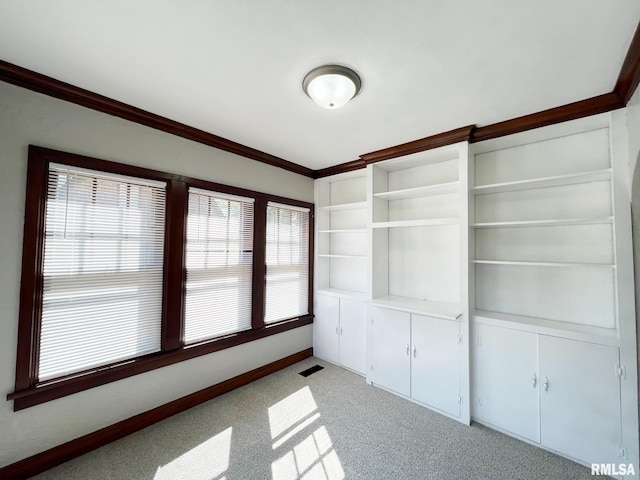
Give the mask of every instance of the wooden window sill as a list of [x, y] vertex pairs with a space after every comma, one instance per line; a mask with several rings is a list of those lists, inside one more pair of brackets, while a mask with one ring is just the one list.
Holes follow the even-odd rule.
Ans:
[[236, 346], [313, 323], [313, 315], [306, 315], [301, 317], [268, 325], [262, 328], [245, 331], [192, 345], [188, 345], [175, 350], [156, 353], [60, 379], [55, 379], [41, 383], [27, 389], [16, 391], [7, 395], [7, 400], [14, 400], [14, 411], [21, 410], [69, 395], [102, 385], [211, 353]]

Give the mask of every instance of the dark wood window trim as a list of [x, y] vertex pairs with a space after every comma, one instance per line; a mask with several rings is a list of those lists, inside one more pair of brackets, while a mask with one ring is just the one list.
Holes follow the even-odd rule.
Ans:
[[[310, 224], [313, 229], [313, 204], [245, 189], [139, 167], [33, 146], [29, 146], [29, 156], [25, 215], [15, 391], [7, 395], [7, 400], [13, 400], [16, 411], [101, 385], [252, 341], [313, 323], [313, 298], [309, 294], [309, 315], [269, 325], [264, 324], [265, 255], [266, 239], [266, 204], [270, 201], [309, 208], [312, 216]], [[42, 274], [45, 214], [48, 168], [50, 162], [166, 182], [167, 190], [161, 352], [147, 355], [40, 383], [37, 377], [42, 297]], [[252, 329], [188, 345], [182, 341], [185, 277], [185, 237], [188, 191], [189, 186], [213, 191], [255, 198], [254, 231], [254, 255]], [[310, 259], [309, 271], [309, 292], [312, 292], [313, 263]], [[313, 259], [313, 230], [310, 235], [310, 252]]]

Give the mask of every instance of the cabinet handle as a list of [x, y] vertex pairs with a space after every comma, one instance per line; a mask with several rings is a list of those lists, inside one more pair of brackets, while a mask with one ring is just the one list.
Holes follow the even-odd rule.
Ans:
[[544, 392], [548, 392], [549, 382], [548, 378], [545, 375], [543, 384], [544, 386]]
[[340, 336], [344, 335], [343, 334], [343, 330], [341, 326], [340, 328]]
[[407, 344], [406, 353], [407, 356], [411, 355], [410, 354], [410, 346], [411, 345]]
[[416, 358], [416, 356], [417, 350], [415, 346], [414, 345], [413, 353], [413, 357]]
[[339, 335], [339, 328], [340, 327], [336, 326], [336, 335]]
[[536, 388], [537, 381], [537, 377], [535, 373], [533, 373], [532, 378], [532, 387], [535, 388]]

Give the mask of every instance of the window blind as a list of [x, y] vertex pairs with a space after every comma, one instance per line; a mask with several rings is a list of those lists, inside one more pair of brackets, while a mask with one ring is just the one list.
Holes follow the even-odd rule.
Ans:
[[266, 259], [265, 323], [271, 323], [281, 320], [297, 317], [308, 313], [309, 257], [309, 209], [269, 202], [267, 208]]
[[39, 377], [41, 381], [114, 363], [160, 350], [161, 331], [165, 202], [166, 184], [159, 182], [111, 174], [51, 163], [49, 169], [45, 216], [45, 228], [43, 270], [43, 298], [39, 364]]
[[190, 187], [189, 192], [186, 243], [186, 266], [187, 270], [184, 333], [185, 344], [250, 329], [252, 324], [253, 219], [254, 199], [207, 191]]

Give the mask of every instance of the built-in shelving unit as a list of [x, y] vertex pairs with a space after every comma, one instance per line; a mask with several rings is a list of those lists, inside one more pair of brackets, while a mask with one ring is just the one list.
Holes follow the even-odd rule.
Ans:
[[[474, 419], [585, 463], [617, 461], [621, 446], [630, 445], [638, 458], [636, 336], [632, 289], [629, 195], [624, 112], [614, 112], [474, 144], [470, 172], [470, 311], [473, 336], [471, 363]], [[593, 394], [593, 384], [601, 385], [598, 396]], [[585, 425], [584, 418], [595, 419]]]
[[316, 249], [317, 253], [316, 274], [316, 290], [332, 295], [339, 291], [341, 297], [368, 298], [368, 281], [367, 264], [368, 252], [367, 191], [366, 172], [364, 170], [316, 181]]
[[467, 180], [466, 169], [468, 147], [465, 143], [418, 153], [374, 164], [368, 167], [370, 171], [372, 246], [371, 266], [373, 287], [372, 296], [374, 303], [385, 298], [394, 298], [394, 305], [401, 304], [404, 297], [407, 311], [416, 308], [416, 302], [422, 302], [421, 314], [437, 314], [440, 310], [429, 312], [428, 305], [448, 305], [449, 316], [458, 316], [463, 311], [462, 284], [466, 282], [466, 262], [461, 263], [461, 251], [466, 249], [466, 229], [459, 226], [466, 225]]
[[315, 304], [314, 337], [314, 355], [364, 375], [366, 358], [366, 322], [367, 302], [370, 298], [369, 253], [369, 237], [370, 227], [368, 219], [369, 204], [367, 196], [367, 172], [363, 170], [315, 180], [316, 220]]
[[475, 154], [473, 196], [474, 226], [475, 309], [612, 329], [616, 327], [614, 296], [615, 288], [615, 263], [613, 226], [612, 179], [608, 130], [601, 128], [589, 131]]
[[[368, 381], [418, 402], [465, 423], [469, 422], [469, 404], [460, 399], [469, 398], [468, 361], [468, 309], [467, 301], [468, 269], [468, 143], [462, 143], [409, 155], [368, 165], [371, 237], [370, 260], [372, 295], [370, 305]], [[409, 360], [409, 349], [414, 353]]]
[[620, 451], [630, 452], [627, 462], [639, 463], [636, 323], [634, 301], [626, 126], [625, 111], [616, 111], [469, 145], [465, 142], [369, 164], [365, 170], [316, 180], [316, 318], [314, 324], [314, 354], [364, 375], [369, 383], [467, 424], [473, 419], [583, 463], [616, 462]]

